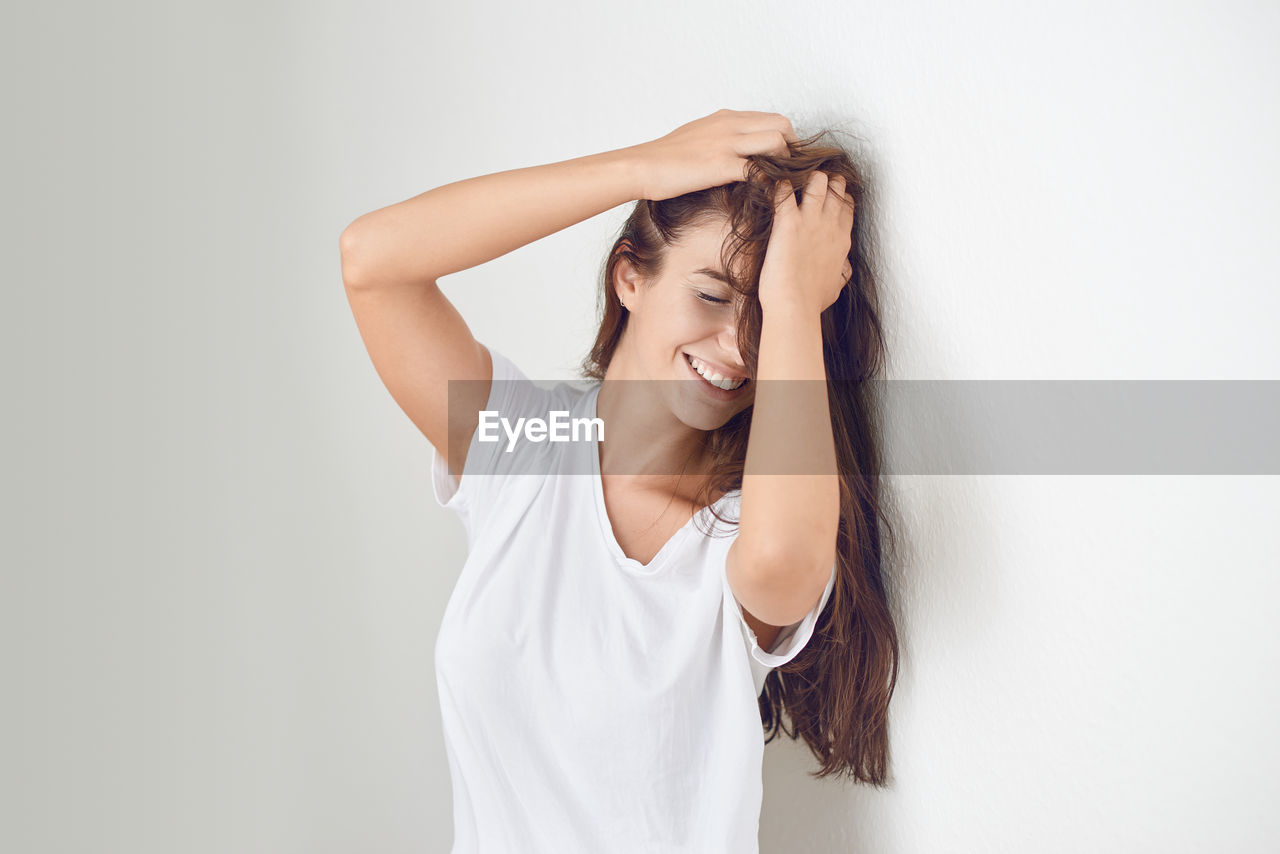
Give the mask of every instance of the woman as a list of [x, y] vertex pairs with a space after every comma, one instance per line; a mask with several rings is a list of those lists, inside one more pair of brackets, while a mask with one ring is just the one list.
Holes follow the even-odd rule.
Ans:
[[[823, 767], [881, 787], [887, 779], [887, 709], [897, 676], [898, 642], [882, 579], [877, 447], [866, 380], [879, 369], [882, 342], [864, 229], [854, 215], [865, 185], [845, 150], [798, 137], [785, 116], [722, 109], [650, 142], [601, 154], [458, 181], [356, 219], [341, 236], [343, 278], [361, 334], [383, 383], [433, 446], [433, 495], [463, 520], [471, 547], [437, 637], [436, 668], [454, 797], [454, 851], [756, 852], [764, 731], [776, 736], [784, 709]], [[435, 282], [626, 202], [637, 202], [604, 264], [603, 322], [583, 369], [591, 388], [538, 387], [498, 349], [479, 343]], [[557, 411], [603, 423], [607, 442], [519, 442], [509, 425]], [[499, 442], [490, 441], [480, 410], [509, 419]]]

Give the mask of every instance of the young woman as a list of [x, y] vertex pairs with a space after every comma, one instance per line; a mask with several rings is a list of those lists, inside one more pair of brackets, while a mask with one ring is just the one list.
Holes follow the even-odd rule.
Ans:
[[[884, 787], [888, 761], [887, 710], [897, 677], [898, 641], [882, 577], [878, 450], [867, 381], [881, 368], [882, 340], [866, 229], [855, 214], [866, 186], [848, 153], [815, 137], [799, 140], [785, 116], [723, 109], [650, 142], [600, 154], [458, 181], [357, 218], [341, 237], [342, 272], [356, 321], [380, 378], [433, 447], [433, 495], [461, 517], [471, 549], [443, 617], [435, 654], [454, 804], [454, 852], [751, 852], [757, 850], [763, 745], [782, 728], [782, 710], [821, 764], [821, 771]], [[536, 386], [500, 349], [479, 343], [436, 282], [625, 202], [636, 203], [603, 266], [603, 321], [582, 369], [590, 388]], [[514, 432], [482, 441], [482, 409], [512, 422], [557, 411], [604, 423], [604, 442], [529, 443], [510, 455]]]

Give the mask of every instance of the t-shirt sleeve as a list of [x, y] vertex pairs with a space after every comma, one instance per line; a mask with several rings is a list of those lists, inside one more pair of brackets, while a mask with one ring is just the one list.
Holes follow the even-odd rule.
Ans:
[[810, 640], [818, 618], [830, 597], [835, 581], [839, 563], [837, 558], [817, 605], [802, 620], [781, 628], [769, 650], [762, 649], [753, 630], [744, 617], [742, 607], [732, 592], [726, 573], [722, 573], [726, 603], [730, 603], [739, 625], [748, 654], [757, 696], [763, 689], [763, 683], [770, 670], [792, 660]]
[[[479, 509], [490, 507], [504, 480], [514, 474], [535, 473], [546, 466], [537, 453], [540, 446], [518, 441], [514, 450], [508, 450], [508, 438], [501, 427], [487, 431], [490, 441], [483, 441], [481, 426], [477, 425], [471, 439], [460, 479], [450, 472], [448, 462], [439, 449], [432, 446], [431, 475], [433, 497], [440, 506], [454, 510], [460, 517], [468, 533], [472, 532], [473, 518]], [[557, 398], [558, 391], [537, 385], [504, 354], [487, 345], [483, 345], [490, 352], [493, 368], [493, 376], [484, 410], [515, 423], [518, 418], [545, 417]]]

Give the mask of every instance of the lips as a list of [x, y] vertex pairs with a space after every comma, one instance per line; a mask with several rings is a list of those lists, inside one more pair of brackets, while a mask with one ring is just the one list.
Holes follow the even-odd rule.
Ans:
[[699, 381], [699, 384], [707, 394], [718, 400], [732, 400], [743, 394], [750, 384], [750, 378], [744, 379], [739, 387], [726, 390], [712, 384], [693, 367], [690, 355], [682, 352], [689, 370]]

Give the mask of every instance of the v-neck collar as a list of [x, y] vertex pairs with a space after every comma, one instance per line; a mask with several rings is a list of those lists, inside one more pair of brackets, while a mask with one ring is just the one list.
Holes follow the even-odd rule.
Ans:
[[[597, 511], [597, 520], [606, 546], [618, 565], [631, 572], [641, 575], [653, 575], [666, 565], [693, 531], [696, 520], [733, 495], [734, 491], [727, 492], [710, 505], [700, 508], [663, 545], [647, 565], [627, 556], [618, 542], [609, 517], [604, 495], [600, 461], [600, 450], [598, 442], [586, 443], [591, 459], [591, 486]], [[594, 419], [598, 416], [597, 407], [598, 395], [603, 383], [597, 383], [589, 393], [586, 417]]]

